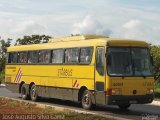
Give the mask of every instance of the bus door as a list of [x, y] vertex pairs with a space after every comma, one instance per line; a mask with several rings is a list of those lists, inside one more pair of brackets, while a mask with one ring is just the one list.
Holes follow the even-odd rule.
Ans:
[[96, 60], [95, 75], [95, 84], [96, 100], [96, 104], [105, 104], [105, 85], [106, 87], [105, 82], [105, 72], [106, 74], [105, 69], [106, 71], [105, 66], [106, 62], [105, 57], [105, 47], [97, 47], [96, 52]]

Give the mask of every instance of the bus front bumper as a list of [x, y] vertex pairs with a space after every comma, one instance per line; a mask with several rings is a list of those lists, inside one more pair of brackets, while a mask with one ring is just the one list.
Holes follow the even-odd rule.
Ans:
[[147, 94], [145, 95], [141, 95], [133, 96], [129, 96], [115, 95], [107, 95], [106, 98], [106, 104], [110, 105], [114, 105], [127, 104], [140, 104], [151, 103], [153, 101], [154, 97], [154, 95], [152, 94]]

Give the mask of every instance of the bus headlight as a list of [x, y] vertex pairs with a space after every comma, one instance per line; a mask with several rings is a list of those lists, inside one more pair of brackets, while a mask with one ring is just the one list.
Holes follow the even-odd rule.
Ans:
[[120, 89], [112, 89], [112, 95], [121, 95], [122, 94], [122, 90]]
[[152, 89], [147, 89], [147, 94], [153, 94], [154, 92], [154, 90]]

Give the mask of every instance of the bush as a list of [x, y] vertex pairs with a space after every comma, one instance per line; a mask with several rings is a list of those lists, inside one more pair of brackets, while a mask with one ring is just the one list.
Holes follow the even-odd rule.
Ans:
[[154, 90], [155, 98], [156, 98], [160, 99], [160, 82], [159, 81], [155, 81], [155, 85], [154, 88], [155, 86]]
[[5, 82], [4, 79], [5, 81], [5, 77], [4, 72], [0, 72], [0, 84]]

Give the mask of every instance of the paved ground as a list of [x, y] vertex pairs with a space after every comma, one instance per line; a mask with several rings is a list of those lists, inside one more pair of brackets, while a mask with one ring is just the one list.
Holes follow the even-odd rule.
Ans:
[[[150, 120], [149, 117], [151, 118], [152, 117], [157, 118], [153, 120], [160, 120], [160, 107], [159, 103], [155, 102], [153, 104], [137, 105], [133, 105], [128, 109], [130, 110], [125, 111], [119, 110], [117, 106], [99, 106], [95, 108], [97, 109], [90, 111], [97, 114], [113, 116], [113, 118], [116, 117], [124, 119], [138, 120], [142, 120], [142, 117], [145, 118], [143, 117], [148, 118], [143, 120]], [[42, 100], [38, 103], [60, 107], [79, 110], [81, 111], [85, 111], [80, 107], [81, 106], [77, 103], [72, 102], [68, 101], [64, 101], [55, 99], [49, 99], [45, 98], [47, 99], [40, 99]], [[13, 93], [8, 90], [4, 87], [0, 87], [0, 96], [3, 96], [17, 99], [21, 99], [19, 95], [20, 94]]]

